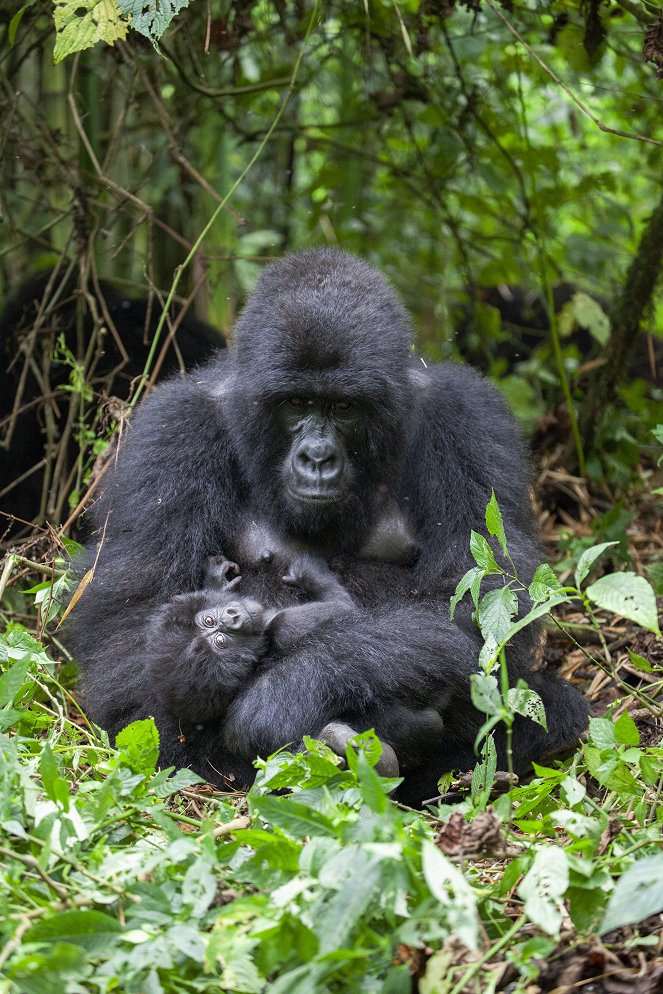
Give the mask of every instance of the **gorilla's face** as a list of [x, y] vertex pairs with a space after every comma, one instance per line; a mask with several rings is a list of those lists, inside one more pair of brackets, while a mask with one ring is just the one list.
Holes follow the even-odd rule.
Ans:
[[371, 527], [378, 489], [394, 479], [404, 449], [412, 407], [409, 322], [403, 307], [384, 277], [358, 260], [340, 253], [317, 250], [287, 257], [265, 269], [236, 326], [230, 351], [229, 378], [223, 389], [224, 420], [232, 427], [233, 445], [250, 490], [252, 504], [280, 529], [317, 547], [352, 548], [363, 540]]
[[357, 458], [356, 447], [362, 435], [362, 411], [359, 405], [350, 400], [305, 394], [289, 396], [278, 408], [278, 422], [288, 441], [287, 452], [281, 466], [281, 477], [283, 489], [294, 504], [313, 505], [319, 508], [343, 502], [352, 491], [356, 475], [354, 464]]

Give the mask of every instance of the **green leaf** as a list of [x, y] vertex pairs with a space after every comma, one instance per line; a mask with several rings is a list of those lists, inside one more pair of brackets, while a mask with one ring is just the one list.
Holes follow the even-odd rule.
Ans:
[[615, 734], [615, 729], [611, 720], [607, 718], [595, 718], [593, 717], [589, 719], [589, 741], [599, 749], [613, 749], [616, 741]]
[[518, 603], [516, 595], [511, 588], [505, 586], [494, 590], [490, 591], [481, 599], [478, 610], [478, 621], [484, 640], [491, 636], [500, 644], [506, 636], [511, 626], [511, 621], [518, 609]]
[[155, 47], [158, 40], [163, 34], [176, 14], [189, 5], [189, 0], [118, 0], [119, 8], [124, 15], [131, 15], [131, 27], [149, 39]]
[[539, 724], [547, 731], [547, 725], [545, 709], [540, 695], [535, 691], [529, 689], [523, 681], [519, 681], [517, 688], [510, 688], [508, 692], [507, 701], [508, 706], [513, 712], [529, 718]]
[[620, 543], [616, 541], [612, 541], [599, 544], [591, 547], [583, 552], [578, 561], [575, 573], [576, 586], [580, 588], [584, 580], [590, 571], [595, 561], [609, 548]]
[[53, 16], [56, 30], [56, 40], [53, 60], [57, 64], [70, 54], [87, 49], [101, 40], [112, 46], [116, 41], [125, 39], [129, 25], [128, 21], [122, 18], [117, 0], [53, 0], [54, 4]]
[[497, 563], [492, 549], [486, 538], [472, 529], [470, 539], [470, 551], [476, 563], [486, 574], [499, 573], [503, 572]]
[[550, 566], [546, 562], [539, 566], [535, 572], [528, 590], [530, 598], [536, 603], [544, 600], [560, 589], [562, 585]]
[[653, 672], [655, 668], [651, 665], [647, 659], [629, 649], [627, 650], [631, 664], [637, 669], [644, 672]]
[[123, 760], [134, 772], [151, 775], [155, 770], [159, 755], [159, 734], [153, 719], [149, 718], [133, 722], [121, 731], [116, 738], [116, 747], [120, 752]]
[[72, 910], [58, 913], [57, 916], [49, 918], [31, 927], [25, 935], [25, 942], [65, 942], [82, 947], [91, 953], [99, 954], [107, 951], [117, 943], [117, 937], [124, 931], [117, 920], [102, 912], [94, 910]]
[[266, 795], [261, 797], [254, 797], [252, 804], [262, 818], [271, 824], [281, 829], [297, 840], [310, 835], [325, 835], [334, 836], [338, 833], [332, 821], [316, 810], [293, 800], [289, 796], [279, 797]]
[[491, 498], [486, 508], [485, 519], [487, 529], [490, 535], [497, 538], [504, 556], [508, 554], [505, 532], [501, 512], [493, 489], [491, 491]]
[[[481, 580], [486, 575], [486, 571], [481, 567], [475, 566], [466, 572], [457, 585], [454, 595], [450, 598], [450, 619], [453, 620], [456, 607], [465, 594], [476, 582]], [[476, 607], [476, 597], [473, 589], [472, 595]]]
[[362, 861], [358, 871], [348, 876], [338, 891], [334, 892], [318, 915], [314, 923], [314, 929], [320, 940], [320, 954], [330, 953], [341, 948], [347, 944], [352, 934], [380, 889], [381, 879], [380, 863], [373, 857], [369, 857], [367, 853], [361, 853]]
[[614, 726], [615, 736], [617, 743], [635, 746], [640, 745], [640, 734], [636, 725], [632, 718], [628, 712], [624, 712], [617, 720]]
[[589, 331], [592, 336], [603, 346], [607, 343], [610, 333], [610, 320], [603, 310], [599, 303], [586, 293], [578, 292], [573, 297], [563, 308], [559, 316], [559, 331], [562, 336], [569, 336], [574, 330], [576, 325]]
[[478, 945], [478, 918], [475, 896], [469, 884], [463, 875], [432, 841], [425, 839], [422, 846], [422, 869], [425, 881], [430, 891], [444, 909], [448, 924], [454, 935], [471, 950], [476, 950]]
[[610, 611], [636, 623], [658, 635], [662, 634], [658, 624], [656, 601], [653, 589], [646, 579], [631, 572], [605, 575], [587, 588], [586, 593], [590, 600], [600, 608]]
[[491, 716], [499, 713], [502, 707], [502, 701], [496, 677], [478, 672], [470, 675], [470, 683], [471, 699], [475, 708], [483, 713]]
[[39, 765], [39, 769], [46, 794], [49, 798], [63, 807], [66, 812], [69, 808], [69, 789], [66, 780], [60, 778], [57, 764], [49, 743], [47, 741], [43, 747]]
[[4, 707], [9, 704], [13, 704], [19, 692], [26, 681], [29, 664], [29, 659], [21, 659], [14, 663], [0, 678], [0, 707]]
[[529, 919], [549, 935], [558, 935], [562, 920], [561, 899], [568, 885], [569, 877], [567, 857], [564, 851], [554, 846], [548, 846], [537, 849], [531, 868], [517, 889], [517, 893], [525, 902], [524, 910]]
[[603, 921], [599, 929], [599, 934], [604, 934], [616, 928], [637, 923], [652, 915], [663, 911], [663, 852], [638, 860], [619, 879], [609, 901]]

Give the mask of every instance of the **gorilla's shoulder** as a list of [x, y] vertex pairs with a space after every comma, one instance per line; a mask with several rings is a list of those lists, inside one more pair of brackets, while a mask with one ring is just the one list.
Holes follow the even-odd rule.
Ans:
[[223, 395], [225, 385], [229, 379], [229, 361], [226, 352], [220, 352], [205, 364], [186, 374], [174, 376], [159, 384], [144, 401], [136, 413], [136, 420], [143, 423], [149, 421], [158, 422], [160, 418], [169, 423], [175, 422], [183, 416], [207, 416], [210, 410], [218, 410], [220, 401]]
[[442, 363], [428, 365], [424, 371], [422, 398], [426, 404], [457, 412], [469, 417], [473, 412], [485, 417], [486, 411], [492, 411], [501, 416], [509, 418], [508, 405], [499, 390], [477, 370], [463, 363], [450, 361]]

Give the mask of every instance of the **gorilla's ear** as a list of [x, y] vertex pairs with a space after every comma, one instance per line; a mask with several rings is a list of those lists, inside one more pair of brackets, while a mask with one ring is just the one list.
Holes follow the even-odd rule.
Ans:
[[430, 387], [432, 381], [429, 373], [424, 365], [411, 366], [408, 372], [411, 387], [417, 392], [422, 392]]

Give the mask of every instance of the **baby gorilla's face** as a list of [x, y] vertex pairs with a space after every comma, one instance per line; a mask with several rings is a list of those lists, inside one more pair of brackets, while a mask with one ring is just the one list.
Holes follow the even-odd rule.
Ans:
[[200, 635], [215, 652], [221, 652], [233, 646], [243, 645], [245, 640], [264, 635], [266, 624], [265, 613], [262, 605], [254, 600], [234, 598], [224, 602], [217, 599], [195, 615], [195, 622]]

